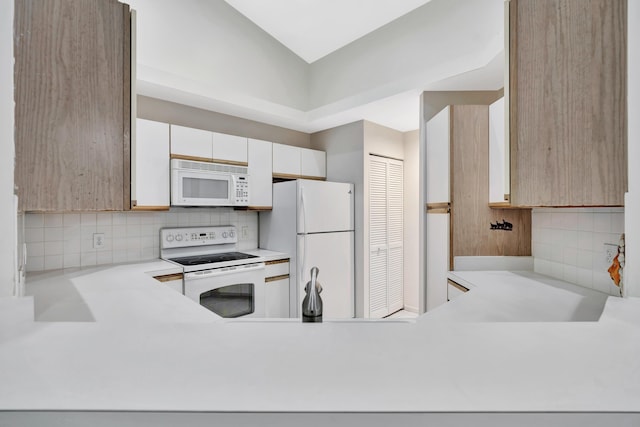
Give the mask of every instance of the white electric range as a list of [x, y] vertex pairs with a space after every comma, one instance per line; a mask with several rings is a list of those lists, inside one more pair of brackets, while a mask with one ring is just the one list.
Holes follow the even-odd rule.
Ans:
[[228, 318], [241, 317], [265, 317], [265, 267], [264, 260], [258, 256], [237, 251], [237, 232], [234, 226], [219, 226], [164, 228], [160, 230], [160, 258], [181, 266], [184, 272], [183, 291], [184, 295], [222, 317]]

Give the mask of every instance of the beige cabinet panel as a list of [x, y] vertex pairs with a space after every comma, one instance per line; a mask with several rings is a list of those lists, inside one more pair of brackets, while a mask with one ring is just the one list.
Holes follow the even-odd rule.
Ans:
[[21, 210], [30, 211], [124, 210], [130, 207], [130, 73], [130, 35], [131, 25], [129, 7], [115, 0], [85, 0], [82, 4], [61, 0], [16, 0], [15, 5], [15, 135], [16, 157], [15, 177]]
[[511, 174], [511, 203], [520, 206], [623, 206], [627, 182], [626, 32], [627, 0], [511, 0], [509, 8], [509, 66]]

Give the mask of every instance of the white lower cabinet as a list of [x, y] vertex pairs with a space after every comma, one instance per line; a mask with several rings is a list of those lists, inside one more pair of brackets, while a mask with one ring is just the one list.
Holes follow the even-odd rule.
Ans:
[[131, 191], [132, 209], [139, 210], [168, 210], [170, 203], [170, 170], [169, 147], [170, 129], [169, 124], [137, 118], [136, 123], [135, 137], [132, 144], [132, 159]]
[[289, 311], [289, 287], [290, 283], [289, 274], [289, 259], [280, 259], [282, 260], [268, 261], [266, 263], [265, 274], [266, 318], [288, 318], [290, 314]]

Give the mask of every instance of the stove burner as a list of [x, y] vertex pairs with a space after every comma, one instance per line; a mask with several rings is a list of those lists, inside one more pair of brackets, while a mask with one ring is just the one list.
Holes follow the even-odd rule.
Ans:
[[253, 258], [257, 258], [257, 256], [239, 252], [227, 252], [225, 253], [200, 255], [174, 258], [169, 260], [186, 266], [189, 266], [214, 263], [219, 262], [232, 261]]

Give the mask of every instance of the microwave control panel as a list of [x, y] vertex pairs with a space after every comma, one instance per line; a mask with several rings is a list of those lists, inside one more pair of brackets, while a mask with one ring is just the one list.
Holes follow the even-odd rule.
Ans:
[[235, 176], [235, 201], [234, 205], [248, 206], [249, 202], [249, 181], [248, 176], [245, 175]]

